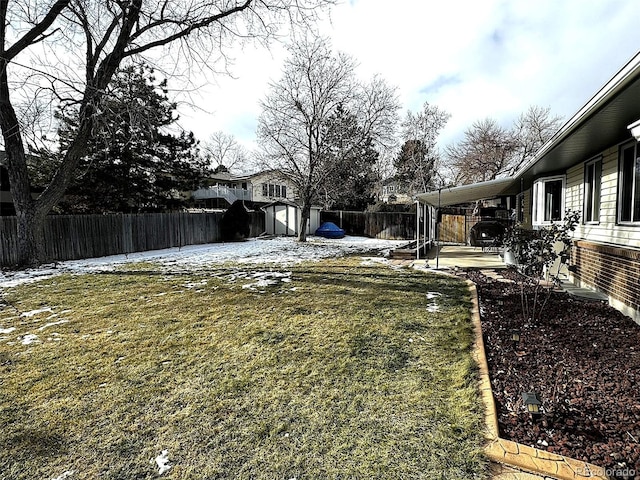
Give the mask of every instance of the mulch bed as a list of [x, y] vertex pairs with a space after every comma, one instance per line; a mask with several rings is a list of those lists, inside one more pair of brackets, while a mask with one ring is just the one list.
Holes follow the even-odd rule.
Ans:
[[[477, 285], [484, 338], [501, 437], [604, 467], [610, 478], [640, 479], [640, 327], [629, 318], [602, 302], [580, 300], [561, 292], [552, 293], [538, 322], [523, 322], [520, 284], [497, 282], [474, 270], [466, 274]], [[527, 412], [522, 399], [522, 392], [536, 392], [542, 402], [542, 415], [534, 419]], [[520, 342], [514, 343], [512, 333], [515, 328], [520, 332]], [[511, 271], [503, 275], [516, 278], [518, 273]]]

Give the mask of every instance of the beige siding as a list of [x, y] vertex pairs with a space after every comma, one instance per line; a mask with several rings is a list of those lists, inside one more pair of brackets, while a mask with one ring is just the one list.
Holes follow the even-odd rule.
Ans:
[[531, 206], [532, 196], [532, 190], [528, 189], [524, 191], [523, 208], [524, 212], [523, 217], [523, 226], [526, 228], [532, 228], [532, 223], [531, 214], [532, 210]]
[[[575, 238], [601, 243], [615, 244], [640, 248], [640, 226], [636, 227], [616, 225], [617, 213], [618, 146], [614, 146], [602, 153], [602, 173], [600, 219], [599, 224], [581, 224], [575, 233]], [[570, 169], [567, 173], [566, 208], [580, 211], [584, 215], [583, 206], [584, 178], [584, 162]]]
[[580, 164], [567, 171], [566, 178], [565, 203], [565, 210], [570, 210], [583, 212], [583, 193], [584, 189], [583, 185], [584, 171], [584, 164]]
[[263, 184], [274, 184], [286, 186], [286, 199], [289, 200], [294, 200], [295, 193], [293, 187], [290, 183], [279, 176], [277, 172], [267, 171], [252, 176], [250, 180], [250, 187], [252, 190], [252, 200], [258, 202], [271, 202], [277, 200], [281, 200], [285, 197], [278, 197], [264, 196], [262, 188]]

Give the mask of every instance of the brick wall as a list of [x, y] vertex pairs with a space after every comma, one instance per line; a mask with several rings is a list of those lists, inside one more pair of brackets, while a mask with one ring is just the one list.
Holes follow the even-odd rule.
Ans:
[[575, 241], [572, 250], [572, 264], [576, 269], [574, 275], [581, 283], [594, 287], [607, 295], [616, 303], [622, 304], [635, 313], [633, 317], [638, 318], [640, 314], [640, 250], [600, 244], [586, 241]]

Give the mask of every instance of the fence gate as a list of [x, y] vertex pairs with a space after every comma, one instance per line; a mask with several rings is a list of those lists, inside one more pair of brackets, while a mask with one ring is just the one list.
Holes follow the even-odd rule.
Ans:
[[449, 243], [466, 244], [467, 239], [466, 222], [466, 215], [455, 215], [443, 214], [441, 217], [441, 222], [439, 226], [439, 242]]

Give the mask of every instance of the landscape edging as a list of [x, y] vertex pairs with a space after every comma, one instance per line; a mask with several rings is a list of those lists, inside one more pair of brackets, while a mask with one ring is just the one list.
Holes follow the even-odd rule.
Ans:
[[485, 408], [485, 437], [488, 442], [484, 449], [486, 455], [492, 461], [534, 473], [552, 477], [561, 480], [597, 479], [604, 480], [609, 479], [604, 468], [592, 464], [542, 450], [508, 440], [499, 437], [498, 421], [497, 412], [492, 391], [482, 332], [477, 291], [475, 284], [467, 279], [472, 302], [471, 313], [475, 337], [473, 355], [479, 369], [479, 386], [483, 403]]

